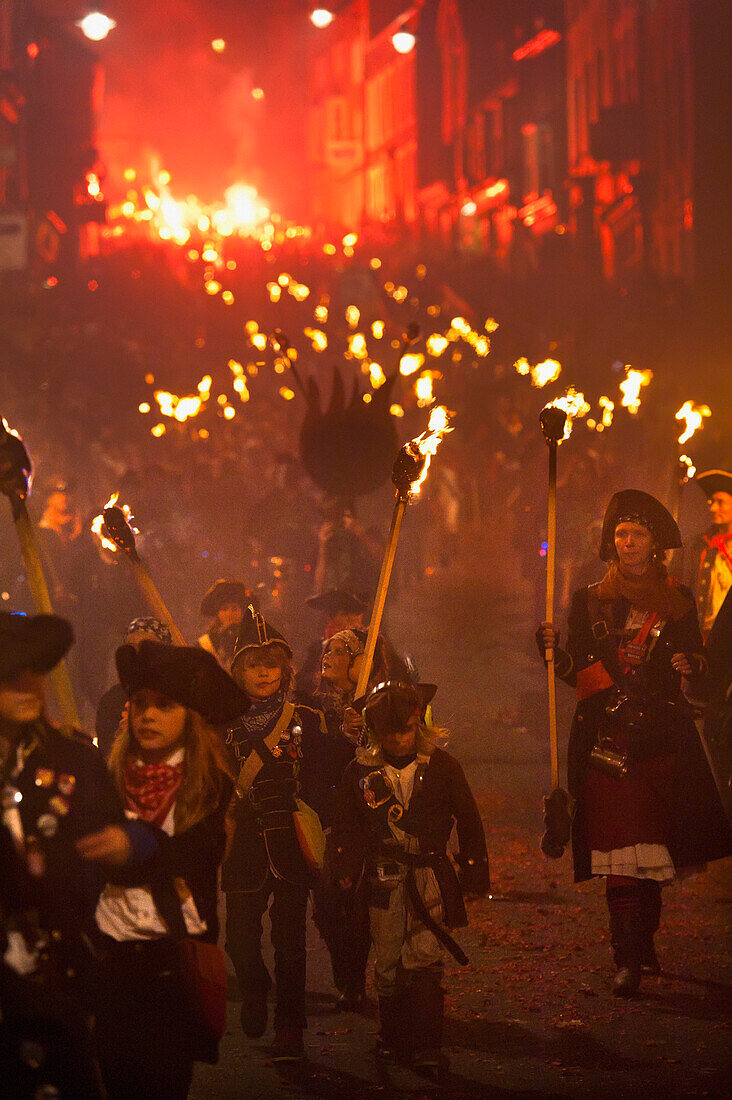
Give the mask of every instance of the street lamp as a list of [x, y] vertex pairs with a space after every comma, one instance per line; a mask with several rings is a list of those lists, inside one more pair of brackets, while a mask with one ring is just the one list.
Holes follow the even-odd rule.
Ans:
[[329, 26], [335, 18], [334, 13], [327, 9], [323, 8], [315, 8], [310, 15], [310, 19], [313, 25], [318, 29], [323, 29]]
[[96, 11], [90, 13], [76, 23], [81, 30], [85, 37], [93, 41], [100, 41], [106, 38], [109, 33], [116, 25], [116, 21], [112, 19], [100, 12]]

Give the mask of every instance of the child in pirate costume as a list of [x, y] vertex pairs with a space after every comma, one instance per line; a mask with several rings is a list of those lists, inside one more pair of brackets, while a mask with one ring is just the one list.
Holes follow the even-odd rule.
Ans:
[[568, 787], [577, 804], [571, 831], [576, 882], [604, 875], [612, 944], [617, 968], [613, 993], [627, 997], [638, 991], [642, 968], [658, 974], [660, 969], [653, 945], [661, 914], [661, 886], [672, 881], [678, 870], [726, 856], [732, 851], [730, 833], [684, 691], [699, 691], [706, 665], [693, 595], [669, 576], [663, 563], [664, 550], [681, 546], [679, 527], [661, 503], [644, 491], [626, 490], [613, 495], [604, 518], [599, 556], [610, 565], [602, 581], [574, 593], [570, 611], [567, 651], [558, 649], [558, 635], [551, 623], [542, 623], [536, 636], [542, 653], [554, 647], [557, 676], [578, 689], [578, 700], [568, 748]]
[[[371, 936], [375, 952], [375, 981], [379, 999], [380, 1033], [377, 1054], [386, 1064], [405, 1057], [419, 1071], [436, 1078], [445, 1066], [441, 1051], [444, 1005], [443, 976], [443, 947], [462, 963], [468, 961], [447, 930], [467, 924], [462, 887], [478, 894], [490, 889], [483, 823], [459, 761], [435, 745], [434, 731], [425, 722], [427, 706], [435, 691], [435, 686], [387, 680], [354, 705], [362, 708], [368, 740], [346, 771], [341, 784], [335, 821], [328, 840], [327, 864], [332, 875], [346, 890], [363, 875], [368, 883]], [[460, 880], [445, 849], [455, 823], [458, 831]]]
[[306, 910], [318, 855], [302, 831], [303, 819], [294, 812], [319, 811], [328, 794], [329, 764], [324, 722], [320, 711], [288, 701], [288, 693], [292, 679], [292, 652], [286, 640], [251, 607], [243, 621], [231, 674], [251, 702], [247, 713], [227, 730], [227, 740], [237, 761], [235, 827], [230, 852], [223, 868], [222, 886], [227, 898], [226, 948], [234, 965], [243, 998], [240, 1021], [247, 1037], [260, 1037], [267, 1028], [267, 994], [272, 983], [261, 954], [262, 915], [270, 907], [277, 997], [274, 1019], [275, 1032], [274, 1059], [291, 1062], [304, 1058], [302, 1033], [305, 1026]]

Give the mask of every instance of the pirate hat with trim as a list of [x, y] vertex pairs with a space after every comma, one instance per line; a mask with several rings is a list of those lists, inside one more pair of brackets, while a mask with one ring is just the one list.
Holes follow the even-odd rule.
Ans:
[[367, 729], [377, 737], [386, 732], [404, 729], [413, 714], [418, 713], [423, 719], [426, 709], [437, 691], [437, 685], [399, 680], [389, 680], [376, 685], [367, 693], [354, 701], [352, 705], [355, 710], [362, 713]]

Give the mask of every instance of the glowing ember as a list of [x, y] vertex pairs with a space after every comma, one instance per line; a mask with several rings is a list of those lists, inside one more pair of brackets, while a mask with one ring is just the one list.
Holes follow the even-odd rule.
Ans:
[[430, 405], [434, 401], [433, 382], [433, 375], [429, 372], [427, 372], [418, 378], [415, 384], [415, 393], [418, 399], [418, 407], [424, 407]]
[[377, 362], [371, 362], [369, 365], [369, 369], [371, 384], [374, 389], [376, 389], [383, 385], [386, 381], [386, 377], [382, 368]]
[[426, 345], [428, 353], [434, 357], [440, 356], [449, 346], [449, 342], [445, 336], [439, 333], [433, 333], [427, 338]]
[[420, 370], [425, 361], [425, 356], [420, 353], [406, 353], [400, 358], [399, 370], [402, 375], [406, 377]]
[[689, 456], [682, 454], [679, 459], [679, 466], [683, 473], [684, 482], [695, 476], [696, 472], [696, 467], [692, 460]]
[[303, 331], [305, 335], [311, 339], [313, 350], [320, 352], [324, 351], [328, 345], [327, 335], [321, 330], [315, 329], [311, 327], [306, 327]]
[[402, 405], [395, 403], [390, 406], [389, 413], [397, 418], [403, 418], [405, 414]]
[[515, 369], [519, 375], [529, 375], [532, 370], [528, 361], [525, 357], [520, 357], [514, 364]]
[[361, 333], [356, 333], [348, 336], [348, 350], [349, 354], [358, 359], [362, 360], [366, 358], [368, 353], [365, 336]]
[[562, 369], [560, 363], [552, 358], [539, 363], [530, 370], [532, 385], [538, 388], [542, 388], [546, 385], [556, 380], [559, 376]]
[[427, 431], [412, 441], [408, 445], [410, 449], [416, 449], [425, 459], [424, 465], [419, 476], [416, 481], [412, 483], [411, 490], [412, 495], [418, 495], [427, 476], [432, 457], [435, 455], [442, 440], [447, 433], [453, 430], [449, 425], [450, 415], [444, 406], [437, 406], [431, 411]]
[[703, 427], [703, 419], [707, 417], [711, 416], [711, 409], [706, 405], [698, 406], [688, 399], [677, 412], [674, 417], [678, 420], [684, 420], [686, 425], [684, 430], [678, 439], [678, 443], [682, 445], [690, 439], [698, 429]]
[[649, 385], [653, 375], [652, 370], [636, 370], [626, 365], [626, 378], [619, 387], [623, 395], [621, 403], [623, 407], [627, 407], [633, 416], [637, 413], [641, 403], [640, 396], [640, 390]]
[[599, 398], [599, 404], [603, 411], [601, 419], [601, 423], [604, 428], [609, 427], [612, 423], [615, 404], [611, 399], [604, 395]]
[[359, 322], [360, 316], [360, 310], [354, 305], [349, 305], [346, 309], [345, 313], [346, 321], [351, 328], [356, 328]]
[[375, 339], [382, 339], [384, 334], [384, 322], [381, 320], [376, 320], [372, 323], [371, 328], [372, 334]]

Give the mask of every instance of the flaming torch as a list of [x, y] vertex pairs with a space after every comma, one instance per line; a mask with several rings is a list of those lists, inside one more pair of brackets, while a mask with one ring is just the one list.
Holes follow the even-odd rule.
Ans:
[[[540, 414], [540, 426], [549, 450], [549, 483], [547, 552], [546, 617], [547, 622], [553, 622], [556, 548], [556, 507], [557, 451], [559, 444], [571, 435], [573, 418], [584, 410], [585, 403], [583, 395], [570, 390], [568, 394], [547, 405]], [[543, 799], [545, 830], [541, 840], [542, 851], [551, 858], [560, 858], [570, 838], [573, 802], [568, 792], [559, 787], [558, 743], [557, 730], [556, 689], [553, 647], [545, 649], [545, 660], [547, 671], [552, 792]]]
[[404, 445], [398, 453], [392, 472], [392, 480], [396, 488], [396, 499], [368, 631], [364, 654], [354, 695], [357, 699], [365, 693], [372, 666], [375, 649], [384, 609], [404, 513], [411, 497], [418, 495], [426, 478], [432, 458], [435, 454], [444, 435], [453, 430], [449, 425], [450, 413], [442, 406], [437, 406], [431, 411], [427, 431]]
[[[698, 429], [703, 428], [705, 418], [711, 416], [711, 409], [706, 405], [697, 406], [693, 401], [687, 399], [675, 415], [675, 420], [684, 421], [685, 427], [678, 439], [679, 451], [695, 433]], [[674, 519], [678, 521], [681, 508], [684, 487], [690, 478], [694, 476], [696, 470], [692, 460], [685, 454], [679, 454], [674, 474], [673, 499], [673, 506], [672, 511]], [[679, 562], [678, 569], [683, 570], [684, 552], [682, 547], [679, 551], [672, 552], [673, 557]]]
[[132, 525], [132, 515], [128, 506], [117, 504], [118, 494], [114, 493], [103, 509], [103, 513], [94, 518], [91, 528], [92, 532], [101, 542], [103, 548], [111, 553], [121, 551], [129, 563], [136, 581], [152, 612], [159, 620], [167, 624], [175, 645], [185, 646], [185, 641], [162, 598], [147, 568], [137, 553], [135, 536], [139, 533]]
[[[19, 434], [8, 426], [3, 417], [0, 421], [0, 491], [8, 497], [24, 563], [26, 576], [38, 614], [54, 614], [49, 592], [26, 506], [26, 502], [32, 482], [32, 464], [26, 448]], [[80, 723], [66, 663], [62, 660], [50, 673], [57, 696], [64, 723], [75, 728], [79, 727]]]

